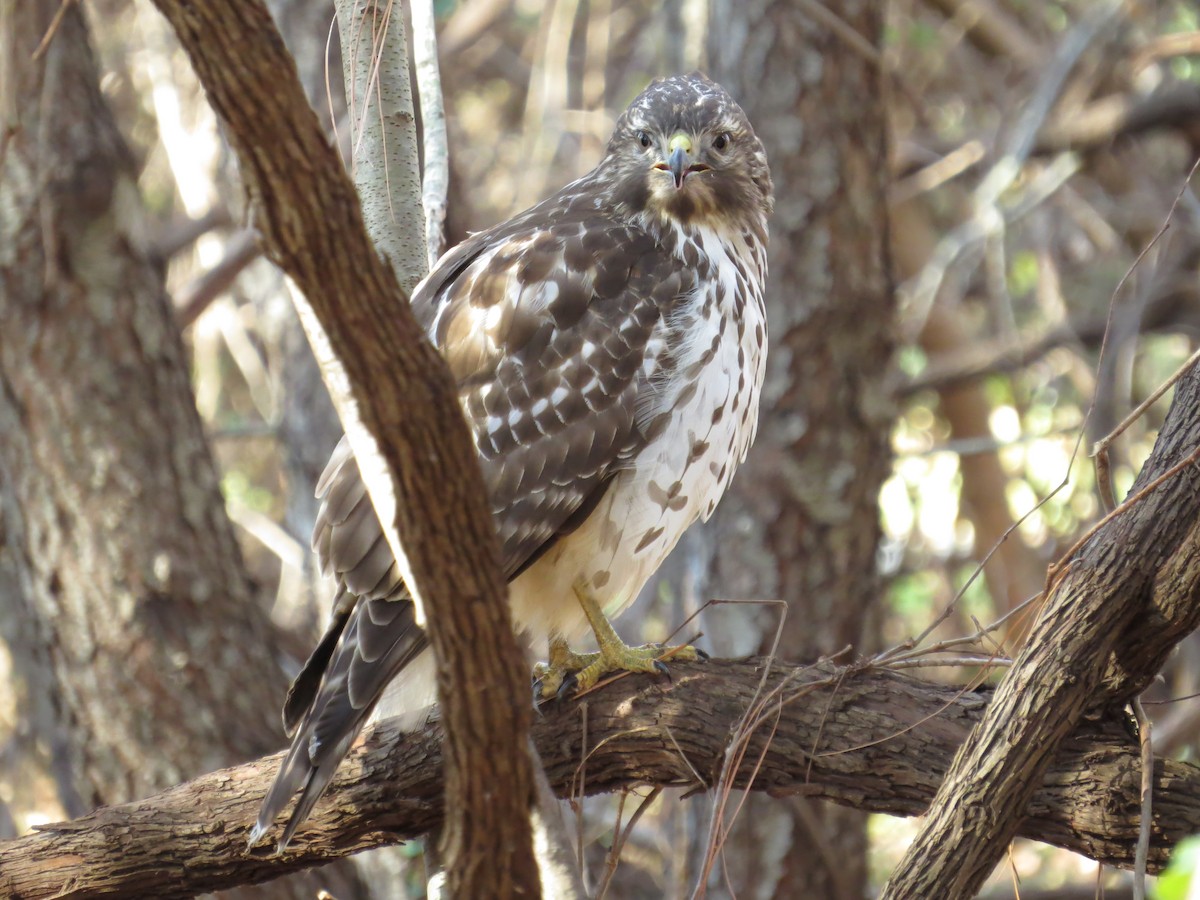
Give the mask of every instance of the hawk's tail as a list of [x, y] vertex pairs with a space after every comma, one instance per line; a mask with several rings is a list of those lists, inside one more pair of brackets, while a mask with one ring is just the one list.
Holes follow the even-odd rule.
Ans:
[[415, 610], [410, 598], [358, 600], [357, 604], [338, 602], [330, 628], [293, 683], [284, 708], [285, 727], [293, 739], [287, 755], [265, 799], [249, 840], [251, 847], [259, 841], [298, 790], [301, 795], [277, 844], [279, 852], [286, 848], [299, 825], [306, 819], [392, 678], [415, 659], [428, 646], [425, 634], [415, 621]]

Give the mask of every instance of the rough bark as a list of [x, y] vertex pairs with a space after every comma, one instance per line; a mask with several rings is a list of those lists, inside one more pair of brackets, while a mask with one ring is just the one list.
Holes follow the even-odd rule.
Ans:
[[[879, 538], [878, 491], [890, 471], [889, 434], [895, 411], [885, 389], [893, 342], [895, 305], [888, 266], [886, 196], [887, 172], [885, 92], [877, 62], [847, 48], [841, 39], [797, 4], [783, 0], [714, 3], [709, 28], [710, 70], [739, 98], [768, 150], [778, 201], [771, 223], [770, 274], [767, 293], [770, 345], [764, 403], [756, 445], [706, 534], [684, 546], [701, 549], [707, 568], [703, 596], [782, 599], [789, 605], [779, 652], [792, 659], [811, 659], [852, 646], [860, 653], [874, 649], [877, 618], [868, 607], [880, 595], [876, 554]], [[736, 864], [735, 885], [748, 894], [766, 889], [781, 897], [807, 896], [846, 900], [863, 896], [867, 880], [865, 816], [822, 804], [775, 804], [758, 797], [750, 802], [726, 858]], [[840, 3], [837, 15], [869, 44], [881, 45], [883, 6], [873, 2]], [[774, 637], [774, 610], [769, 612], [757, 647], [766, 653]], [[791, 838], [783, 848], [777, 836], [790, 827]]]
[[999, 687], [994, 701], [957, 756], [914, 843], [885, 888], [884, 897], [973, 897], [1020, 827], [1030, 797], [1058, 749], [1090, 708], [1126, 700], [1150, 682], [1173, 646], [1200, 622], [1200, 547], [1200, 498], [1195, 455], [1200, 443], [1200, 374], [1194, 369], [1182, 378], [1156, 445], [1126, 501], [1063, 566], [1024, 647]]
[[[3, 111], [7, 127], [0, 192], [0, 410], [0, 484], [6, 564], [16, 575], [4, 626], [36, 710], [32, 717], [43, 742], [55, 748], [55, 772], [63, 805], [74, 816], [96, 806], [138, 798], [214, 768], [255, 757], [279, 744], [274, 712], [287, 685], [270, 652], [273, 632], [248, 583], [218, 488], [217, 476], [194, 403], [183, 347], [151, 251], [131, 157], [98, 88], [98, 76], [80, 9], [69, 5], [40, 58], [33, 55], [61, 4], [47, 1], [1, 6]], [[352, 882], [333, 873], [277, 889], [273, 895], [311, 896], [320, 886], [343, 892]]]
[[14, 129], [5, 149], [0, 249], [0, 310], [6, 333], [0, 344], [0, 445], [9, 549], [20, 558], [22, 618], [29, 630], [26, 649], [42, 659], [45, 691], [56, 693], [56, 713], [69, 728], [73, 768], [83, 775], [79, 798], [85, 806], [131, 799], [230, 761], [255, 756], [279, 742], [275, 726], [265, 714], [285, 687], [282, 675], [261, 649], [271, 634], [246, 582], [192, 396], [182, 347], [157, 271], [145, 256], [139, 200], [127, 150], [101, 97], [81, 15], [71, 6], [40, 65], [30, 60], [59, 4], [45, 1], [8, 7], [4, 108]]
[[[374, 846], [409, 839], [437, 825], [441, 817], [441, 739], [438, 727], [406, 736], [384, 722], [357, 747], [291, 848], [280, 857], [244, 849], [260, 795], [279, 760], [276, 756], [209, 775], [140, 803], [111, 808], [0, 846], [0, 894], [23, 900], [93, 896], [101, 890], [163, 898], [184, 897], [216, 887], [265, 879]], [[961, 741], [987, 711], [990, 693], [929, 684], [896, 672], [788, 666], [775, 662], [766, 681], [766, 721], [753, 738], [737, 783], [743, 786], [766, 740], [770, 743], [752, 787], [775, 796], [802, 795], [897, 815], [923, 814]], [[726, 758], [728, 735], [755, 700], [765, 659], [673, 665], [673, 682], [640, 676], [619, 679], [581, 701], [547, 706], [532, 732], [550, 780], [560, 797], [576, 794], [582, 782], [588, 794], [647, 784], [699, 787], [716, 783]], [[1027, 805], [1019, 833], [1125, 868], [1132, 866], [1139, 807], [1139, 750], [1125, 715], [1115, 712], [1086, 721], [1064, 744]], [[1200, 829], [1200, 767], [1168, 760], [1156, 762], [1152, 870], [1163, 867], [1174, 842]], [[580, 707], [587, 703], [586, 730]]]
[[[270, 255], [293, 278], [312, 306], [348, 379], [346, 392], [385, 463], [394, 501], [393, 515], [406, 581], [426, 610], [428, 631], [438, 662], [439, 691], [447, 727], [446, 760], [448, 890], [451, 896], [538, 896], [538, 876], [532, 850], [530, 816], [535, 791], [526, 741], [529, 718], [527, 668], [513, 636], [482, 482], [446, 366], [420, 332], [392, 270], [378, 258], [366, 235], [356, 195], [304, 98], [295, 71], [261, 2], [243, 0], [192, 4], [171, 0], [156, 0], [179, 37], [234, 148]], [[376, 509], [382, 508], [373, 483], [368, 479]]]

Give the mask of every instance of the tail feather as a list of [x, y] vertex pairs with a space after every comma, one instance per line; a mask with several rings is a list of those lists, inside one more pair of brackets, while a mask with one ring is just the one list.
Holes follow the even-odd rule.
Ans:
[[[292, 745], [264, 800], [250, 838], [251, 847], [261, 839], [297, 792], [301, 795], [278, 842], [278, 851], [282, 851], [311, 811], [375, 707], [388, 683], [428, 646], [425, 634], [416, 624], [412, 600], [407, 598], [390, 600], [359, 600], [343, 621], [335, 619], [322, 642], [294, 683], [285, 710], [285, 725], [292, 726]], [[376, 651], [364, 656], [363, 647]], [[328, 640], [332, 649], [323, 650]], [[312, 687], [319, 675], [319, 686]]]
[[[388, 684], [428, 646], [425, 634], [415, 621], [415, 610], [367, 494], [347, 437], [335, 449], [315, 490], [321, 501], [312, 541], [323, 574], [335, 576], [339, 587], [329, 628], [290, 688], [283, 710], [284, 727], [293, 743], [265, 799], [250, 839], [256, 844], [298, 792], [300, 796], [279, 841], [282, 851], [330, 782], [338, 766], [373, 711]], [[432, 695], [427, 667], [418, 666], [401, 678], [411, 697], [422, 698]]]
[[357, 602], [357, 598], [342, 590], [335, 599], [330, 623], [325, 633], [290, 686], [283, 706], [283, 721], [285, 734], [290, 738], [294, 736], [304, 716], [312, 706], [343, 632]]

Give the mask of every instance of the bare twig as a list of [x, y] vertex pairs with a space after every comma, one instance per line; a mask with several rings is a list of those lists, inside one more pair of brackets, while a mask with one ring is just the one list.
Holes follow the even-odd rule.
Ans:
[[1200, 31], [1191, 31], [1159, 35], [1148, 41], [1140, 47], [1131, 62], [1132, 70], [1137, 71], [1157, 61], [1181, 55], [1192, 55], [1200, 53]]
[[799, 0], [798, 4], [816, 21], [827, 28], [849, 48], [874, 66], [879, 67], [882, 63], [882, 58], [878, 49], [860, 33], [824, 3], [817, 0]]
[[1131, 704], [1138, 722], [1141, 757], [1141, 779], [1140, 783], [1141, 803], [1140, 809], [1141, 818], [1135, 857], [1133, 891], [1135, 900], [1146, 900], [1146, 868], [1150, 843], [1152, 820], [1154, 754], [1152, 740], [1152, 724], [1143, 707], [1140, 698], [1135, 698]]
[[226, 509], [232, 521], [281, 561], [282, 565], [298, 572], [304, 571], [310, 551], [270, 517], [237, 502], [227, 500]]
[[[1023, 613], [1043, 596], [1040, 592], [1027, 598], [998, 619], [986, 626], [980, 626], [974, 634], [941, 641], [924, 648], [920, 646], [932, 631], [928, 630], [917, 638], [909, 640], [876, 654], [871, 660], [871, 664], [889, 666], [894, 662], [925, 657], [929, 655], [979, 643], [987, 636], [1003, 628], [1006, 623]], [[939, 619], [944, 620], [948, 613], [945, 609]]]
[[1041, 64], [1043, 54], [1034, 35], [1027, 30], [1018, 19], [1004, 9], [1003, 5], [982, 0], [925, 0], [929, 5], [936, 8], [962, 28], [970, 40], [983, 51], [992, 55], [1012, 60], [1025, 70], [1033, 70]]
[[225, 247], [225, 253], [220, 261], [192, 281], [177, 293], [175, 300], [177, 320], [181, 328], [187, 328], [195, 322], [211, 303], [234, 283], [238, 275], [253, 261], [262, 254], [258, 233], [252, 229], [244, 229], [230, 238]]
[[1062, 555], [1059, 560], [1048, 568], [1047, 581], [1047, 591], [1051, 590], [1056, 583], [1063, 577], [1074, 555], [1102, 528], [1110, 521], [1144, 501], [1147, 497], [1180, 472], [1196, 464], [1200, 457], [1200, 445], [1188, 455], [1141, 489], [1136, 494], [1129, 497], [1095, 524]]
[[891, 204], [903, 203], [921, 194], [935, 189], [970, 169], [985, 158], [986, 152], [983, 143], [976, 138], [968, 141], [921, 169], [895, 182], [889, 190], [888, 199]]
[[642, 800], [623, 829], [620, 826], [620, 818], [627, 792], [623, 792], [618, 810], [613, 842], [606, 857], [604, 875], [597, 891], [597, 900], [603, 900], [607, 893], [617, 869], [622, 851], [634, 827], [648, 808], [662, 793], [662, 787], [654, 787]]
[[31, 58], [36, 62], [44, 56], [60, 27], [68, 9], [76, 0], [60, 0], [60, 4], [46, 32]]
[[898, 660], [889, 662], [887, 668], [897, 670], [950, 667], [969, 667], [973, 666], [985, 669], [998, 668], [1006, 668], [1012, 665], [1012, 660], [1004, 656], [988, 655], [962, 655], [953, 657]]
[[177, 222], [169, 222], [153, 240], [148, 253], [160, 260], [168, 260], [206, 234], [215, 229], [227, 227], [234, 223], [227, 206], [217, 205], [198, 218], [189, 217]]
[[1120, 423], [1111, 432], [1096, 443], [1093, 448], [1097, 478], [1097, 487], [1106, 506], [1110, 511], [1116, 506], [1115, 494], [1112, 487], [1108, 453], [1109, 448], [1113, 441], [1123, 433], [1155, 403], [1190, 369], [1200, 360], [1200, 350], [1197, 350], [1170, 376], [1161, 384]]
[[576, 777], [573, 781], [578, 785], [577, 790], [572, 790], [571, 804], [575, 813], [576, 825], [576, 862], [580, 873], [585, 873], [586, 869], [584, 865], [584, 828], [582, 800], [586, 795], [586, 764], [588, 752], [588, 704], [586, 700], [580, 700], [580, 714], [582, 738], [581, 743], [581, 756]]

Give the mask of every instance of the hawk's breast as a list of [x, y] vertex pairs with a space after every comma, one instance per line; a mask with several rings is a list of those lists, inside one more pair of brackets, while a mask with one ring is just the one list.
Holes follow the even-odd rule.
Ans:
[[762, 292], [766, 250], [749, 235], [720, 235], [710, 229], [670, 235], [673, 251], [698, 271], [697, 288], [657, 325], [646, 348], [646, 367], [652, 386], [637, 411], [637, 425], [647, 438], [646, 444], [617, 475], [598, 506], [577, 530], [559, 541], [539, 561], [510, 585], [515, 624], [537, 638], [558, 633], [573, 641], [586, 633], [586, 623], [576, 603], [564, 602], [577, 582], [591, 590], [611, 617], [629, 605], [690, 525], [710, 516], [754, 438], [766, 353], [766, 326]]

